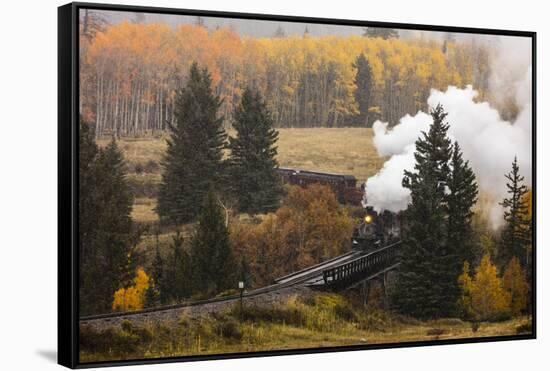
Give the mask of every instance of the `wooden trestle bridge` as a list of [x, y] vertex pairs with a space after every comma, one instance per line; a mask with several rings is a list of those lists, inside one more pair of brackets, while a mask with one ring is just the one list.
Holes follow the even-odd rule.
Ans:
[[[284, 289], [306, 287], [316, 290], [333, 291], [341, 291], [362, 285], [364, 290], [369, 290], [368, 282], [374, 279], [381, 278], [385, 288], [386, 278], [386, 273], [396, 268], [399, 264], [399, 252], [401, 245], [401, 241], [397, 241], [386, 246], [369, 250], [353, 250], [334, 258], [277, 279], [271, 285], [252, 290], [244, 293], [242, 298], [247, 299], [279, 292]], [[152, 316], [156, 313], [162, 312], [177, 311], [185, 308], [211, 304], [237, 301], [242, 297], [238, 294], [228, 296], [145, 309], [137, 311], [101, 314], [81, 317], [80, 323], [89, 323], [97, 320], [106, 321], [113, 319], [121, 319]], [[368, 291], [364, 294], [368, 297]]]

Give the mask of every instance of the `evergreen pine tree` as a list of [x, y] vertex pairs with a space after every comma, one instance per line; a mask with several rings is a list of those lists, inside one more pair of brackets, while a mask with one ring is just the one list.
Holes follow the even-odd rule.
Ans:
[[132, 210], [133, 198], [126, 176], [126, 163], [122, 153], [114, 139], [105, 148], [100, 151], [98, 162], [99, 173], [101, 188], [98, 202], [102, 209], [96, 225], [96, 230], [101, 236], [104, 264], [100, 280], [93, 284], [103, 287], [111, 302], [113, 293], [118, 289], [126, 286], [135, 274], [136, 267], [135, 248], [137, 237], [133, 230], [133, 223], [130, 215]]
[[446, 114], [440, 104], [431, 113], [433, 122], [428, 133], [424, 133], [416, 142], [415, 172], [405, 171], [403, 186], [411, 191], [411, 201], [406, 211], [408, 226], [407, 236], [403, 243], [401, 263], [398, 273], [398, 279], [392, 300], [397, 310], [403, 313], [421, 318], [428, 318], [446, 315], [454, 303], [444, 303], [443, 292], [450, 283], [441, 281], [442, 273], [446, 269], [442, 257], [445, 251], [446, 235], [446, 224], [445, 188], [449, 175], [449, 162], [451, 155], [451, 144], [447, 136], [448, 125], [444, 121]]
[[218, 200], [214, 191], [209, 191], [205, 199], [201, 213], [191, 239], [191, 249], [190, 253], [193, 264], [193, 286], [194, 292], [204, 295], [211, 295], [222, 291], [229, 288], [235, 287], [236, 267], [232, 251], [230, 247], [229, 234], [228, 230], [225, 224], [225, 219]]
[[354, 66], [357, 70], [354, 82], [356, 87], [355, 94], [355, 100], [358, 104], [359, 112], [356, 119], [359, 126], [365, 126], [370, 127], [371, 123], [368, 115], [371, 102], [373, 80], [372, 69], [367, 59], [364, 54], [360, 54], [355, 61]]
[[525, 196], [528, 192], [527, 186], [523, 184], [524, 178], [519, 172], [519, 167], [517, 163], [517, 158], [514, 158], [511, 172], [504, 176], [508, 179], [507, 186], [509, 197], [504, 199], [501, 204], [505, 208], [504, 215], [505, 225], [502, 231], [499, 249], [499, 260], [501, 264], [505, 264], [515, 257], [519, 259], [523, 267], [527, 268], [528, 258], [531, 242], [531, 225], [529, 215], [529, 211]]
[[247, 88], [244, 92], [240, 104], [235, 108], [233, 126], [236, 131], [236, 136], [229, 139], [229, 147], [231, 151], [229, 161], [229, 169], [232, 188], [240, 211], [251, 213], [265, 212], [274, 210], [278, 208], [282, 191], [282, 185], [276, 170], [278, 166], [276, 159], [277, 151], [276, 144], [278, 137], [278, 133], [273, 127], [273, 122], [269, 111], [259, 92]]
[[160, 297], [161, 297], [159, 288], [157, 284], [154, 279], [150, 278], [149, 281], [149, 285], [146, 291], [145, 296], [145, 300], [144, 307], [150, 308], [153, 307], [157, 307], [161, 305], [161, 302]]
[[114, 292], [126, 284], [126, 276], [135, 272], [135, 262], [132, 255], [137, 238], [130, 215], [133, 202], [133, 197], [126, 179], [126, 166], [123, 156], [114, 139], [103, 149], [99, 149], [95, 143], [93, 133], [84, 122], [80, 124], [79, 189], [79, 214], [80, 304], [80, 314], [104, 313], [110, 310]]
[[193, 292], [192, 271], [192, 266], [189, 253], [185, 250], [183, 237], [179, 229], [174, 236], [171, 244], [172, 254], [172, 266], [170, 272], [170, 298], [175, 301], [180, 301], [190, 296]]
[[97, 165], [99, 149], [94, 140], [95, 135], [89, 125], [81, 121], [79, 133], [79, 232], [79, 289], [81, 313], [88, 314], [101, 311], [106, 308], [104, 304], [99, 307], [95, 304], [105, 300], [93, 283], [95, 279], [100, 273], [96, 265], [100, 255], [98, 240], [96, 236], [96, 224], [100, 211], [98, 200], [100, 189]]
[[168, 147], [162, 163], [163, 167], [162, 180], [159, 189], [157, 212], [162, 222], [169, 222], [177, 224], [189, 222], [195, 218], [199, 212], [205, 195], [208, 190], [222, 183], [222, 150], [226, 141], [226, 135], [222, 125], [222, 120], [218, 115], [218, 110], [221, 104], [220, 98], [213, 93], [211, 85], [211, 77], [206, 69], [199, 69], [197, 64], [193, 63], [190, 69], [189, 78], [186, 85], [177, 92], [175, 107], [176, 126], [170, 126], [170, 138], [167, 142]]
[[473, 262], [475, 258], [474, 244], [472, 227], [473, 207], [477, 199], [478, 190], [475, 175], [468, 162], [463, 160], [461, 149], [456, 141], [453, 147], [452, 155], [450, 161], [450, 171], [447, 183], [448, 190], [446, 199], [447, 203], [448, 223], [446, 251], [442, 258], [446, 266], [445, 275], [440, 279], [450, 283], [447, 289], [442, 292], [445, 298], [443, 301], [452, 305], [456, 301], [459, 296], [459, 288], [456, 279], [461, 273], [465, 261]]
[[152, 263], [152, 271], [151, 278], [155, 285], [155, 287], [158, 293], [158, 300], [162, 305], [168, 302], [167, 294], [168, 294], [170, 290], [165, 287], [166, 283], [164, 278], [164, 262], [160, 253], [158, 230], [155, 235], [156, 242], [155, 247], [155, 255], [154, 259]]

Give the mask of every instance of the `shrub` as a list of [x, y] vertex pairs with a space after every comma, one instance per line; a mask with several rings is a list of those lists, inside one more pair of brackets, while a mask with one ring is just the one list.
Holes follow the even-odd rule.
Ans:
[[146, 173], [154, 173], [158, 171], [159, 171], [160, 168], [159, 163], [153, 160], [148, 160], [144, 166], [143, 168]]
[[226, 318], [218, 323], [218, 329], [221, 336], [228, 339], [241, 340], [243, 335], [238, 322], [232, 318]]
[[112, 346], [111, 351], [116, 354], [128, 354], [137, 352], [141, 341], [140, 337], [136, 334], [123, 331], [115, 331], [112, 335], [111, 342]]
[[184, 329], [189, 329], [191, 326], [191, 322], [188, 316], [182, 316], [178, 322], [179, 327], [183, 328]]
[[142, 174], [144, 171], [144, 167], [142, 163], [136, 163], [134, 166], [134, 172], [137, 174]]
[[447, 330], [439, 328], [430, 328], [426, 333], [426, 335], [431, 336], [439, 336], [444, 334], [448, 332]]
[[112, 331], [114, 330], [110, 329], [101, 332], [96, 330], [90, 326], [84, 325], [80, 327], [79, 338], [79, 346], [81, 350], [91, 352], [100, 352], [102, 353], [108, 351], [110, 347], [110, 340], [113, 336]]
[[266, 322], [292, 325], [297, 326], [301, 326], [305, 324], [304, 313], [295, 307], [276, 306], [268, 308], [257, 306], [244, 306], [241, 312], [240, 307], [237, 303], [231, 310], [231, 315], [244, 321], [257, 322]]
[[321, 310], [332, 312], [338, 318], [347, 321], [353, 322], [357, 320], [358, 316], [355, 309], [351, 303], [344, 297], [340, 295], [334, 294], [318, 294], [308, 301], [306, 303], [317, 308]]
[[124, 332], [138, 336], [141, 342], [146, 344], [151, 342], [153, 340], [153, 336], [152, 332], [148, 329], [144, 327], [134, 326], [130, 321], [126, 320], [121, 323], [121, 327]]
[[208, 339], [213, 339], [220, 335], [219, 330], [217, 326], [217, 321], [211, 316], [207, 316], [202, 318], [201, 318], [190, 327], [187, 332], [187, 336], [192, 339], [196, 339], [200, 338], [203, 343]]
[[532, 322], [527, 322], [516, 327], [516, 333], [519, 334], [531, 334], [533, 330], [532, 327]]
[[373, 311], [367, 313], [361, 317], [357, 325], [360, 330], [373, 331], [385, 332], [387, 328], [392, 325], [392, 321], [390, 317], [386, 312], [382, 311]]
[[100, 331], [96, 330], [90, 326], [80, 326], [79, 342], [81, 350], [93, 353], [111, 353], [116, 355], [136, 353], [140, 347], [149, 345], [153, 339], [153, 335], [150, 330], [142, 327], [135, 327], [129, 321], [124, 321], [121, 325], [121, 329], [109, 328]]
[[353, 322], [357, 321], [358, 316], [357, 316], [356, 312], [352, 306], [348, 304], [344, 305], [337, 305], [334, 309], [336, 316], [346, 321]]

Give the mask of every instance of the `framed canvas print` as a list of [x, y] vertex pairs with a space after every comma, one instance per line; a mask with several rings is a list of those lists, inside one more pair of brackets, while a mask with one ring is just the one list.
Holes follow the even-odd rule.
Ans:
[[536, 304], [535, 45], [535, 32], [438, 26], [79, 3], [59, 7], [59, 363], [72, 368], [118, 365], [523, 339], [536, 338]]

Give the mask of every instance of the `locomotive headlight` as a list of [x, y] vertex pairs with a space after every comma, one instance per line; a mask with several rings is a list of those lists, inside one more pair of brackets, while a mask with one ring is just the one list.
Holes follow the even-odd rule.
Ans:
[[365, 221], [365, 223], [369, 224], [373, 221], [373, 217], [372, 216], [367, 214], [364, 219]]

